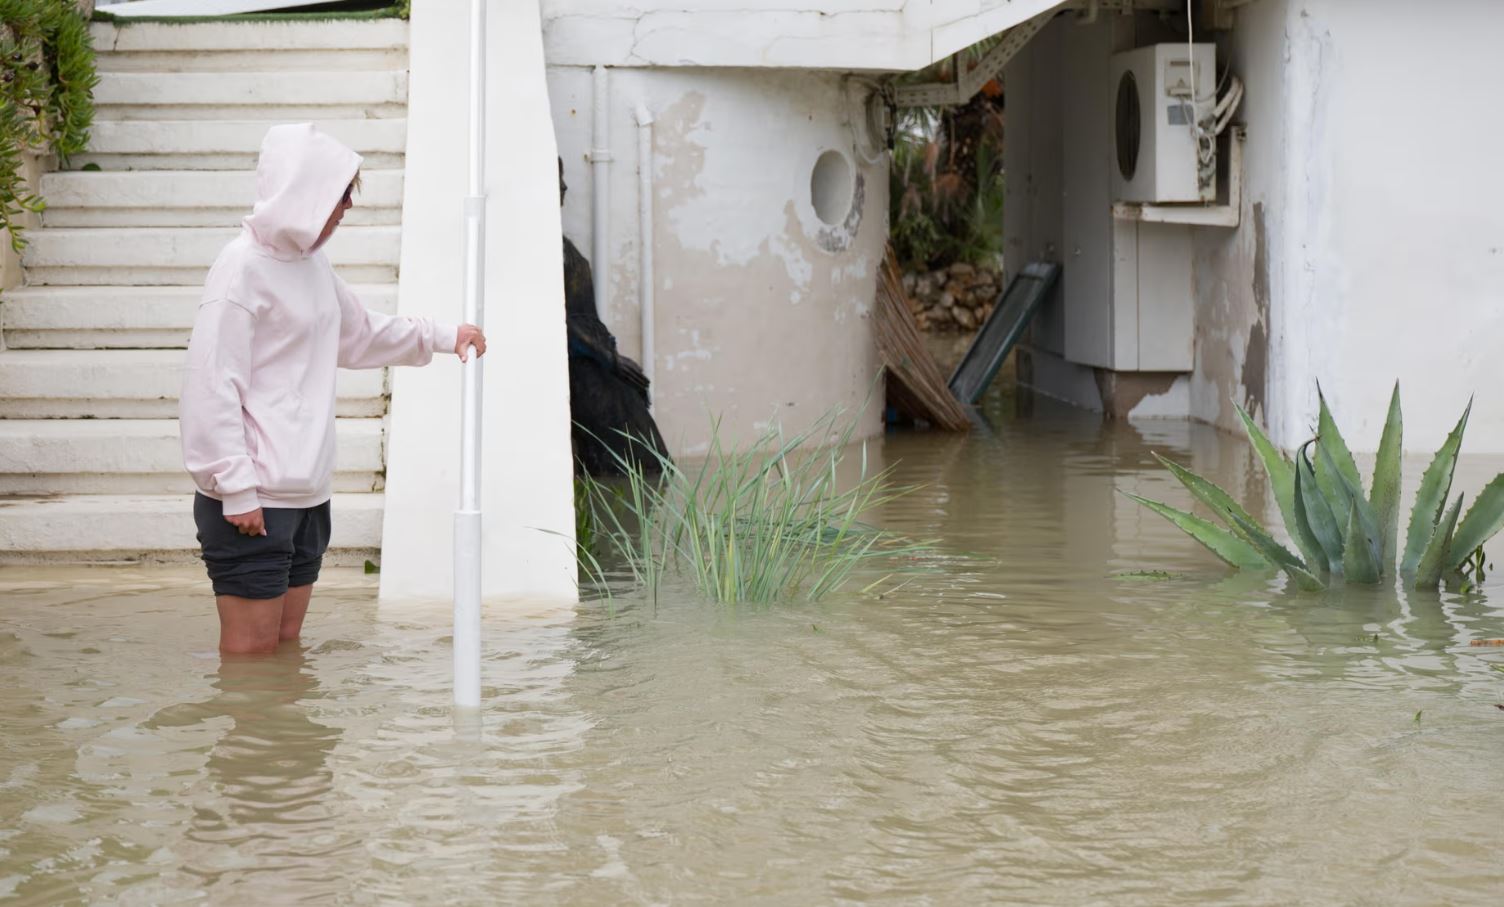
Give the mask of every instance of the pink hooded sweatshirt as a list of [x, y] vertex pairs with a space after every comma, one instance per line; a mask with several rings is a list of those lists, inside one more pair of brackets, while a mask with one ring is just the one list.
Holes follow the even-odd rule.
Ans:
[[225, 247], [211, 268], [193, 329], [180, 405], [181, 440], [185, 465], [202, 494], [223, 502], [226, 516], [263, 508], [308, 508], [330, 500], [335, 462], [336, 369], [428, 364], [435, 351], [453, 351], [458, 328], [418, 318], [394, 317], [366, 310], [319, 249], [318, 237], [360, 168], [361, 156], [308, 124], [271, 127], [262, 143], [257, 172], [258, 199], [241, 235]]

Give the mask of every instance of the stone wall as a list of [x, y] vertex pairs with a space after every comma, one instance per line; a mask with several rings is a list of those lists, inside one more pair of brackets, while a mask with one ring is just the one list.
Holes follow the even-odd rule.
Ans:
[[956, 263], [938, 270], [906, 273], [903, 278], [911, 309], [921, 330], [932, 333], [969, 333], [980, 327], [992, 312], [1002, 288], [1002, 277], [999, 268]]

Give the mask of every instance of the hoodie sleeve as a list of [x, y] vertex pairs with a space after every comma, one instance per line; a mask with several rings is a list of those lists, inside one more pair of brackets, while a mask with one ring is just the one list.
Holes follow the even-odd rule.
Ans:
[[200, 489], [222, 499], [226, 516], [251, 512], [260, 507], [257, 470], [247, 448], [243, 404], [250, 380], [255, 316], [236, 302], [222, 299], [203, 303], [198, 310], [190, 342], [185, 380], [180, 400], [180, 433], [185, 466]]
[[334, 279], [341, 312], [338, 366], [346, 368], [376, 368], [393, 365], [427, 365], [435, 352], [453, 352], [457, 339], [458, 326], [437, 323], [429, 319], [404, 316], [390, 316], [367, 309], [343, 280], [336, 275]]

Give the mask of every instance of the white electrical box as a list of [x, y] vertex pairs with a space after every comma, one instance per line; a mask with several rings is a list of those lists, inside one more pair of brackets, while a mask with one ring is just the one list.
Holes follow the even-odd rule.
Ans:
[[1114, 101], [1112, 185], [1114, 201], [1146, 203], [1208, 203], [1216, 200], [1216, 145], [1210, 122], [1216, 105], [1215, 44], [1164, 43], [1117, 54], [1110, 59]]

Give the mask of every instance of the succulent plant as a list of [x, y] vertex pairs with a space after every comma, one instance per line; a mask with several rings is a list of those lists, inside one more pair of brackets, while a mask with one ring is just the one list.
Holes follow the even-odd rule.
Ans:
[[1463, 494], [1449, 502], [1459, 449], [1472, 407], [1471, 401], [1422, 476], [1402, 547], [1398, 533], [1403, 428], [1399, 386], [1395, 385], [1369, 488], [1365, 495], [1356, 463], [1321, 393], [1317, 435], [1299, 447], [1293, 460], [1275, 447], [1244, 409], [1237, 408], [1245, 430], [1266, 471], [1288, 535], [1300, 553], [1292, 552], [1219, 486], [1157, 453], [1156, 458], [1226, 526], [1133, 494], [1128, 496], [1164, 517], [1237, 569], [1282, 569], [1302, 590], [1320, 590], [1335, 582], [1379, 584], [1398, 575], [1417, 589], [1434, 589], [1444, 580], [1461, 581], [1464, 570], [1481, 573], [1480, 547], [1504, 526], [1504, 473], [1492, 479], [1462, 517]]

